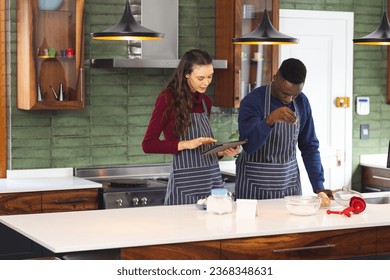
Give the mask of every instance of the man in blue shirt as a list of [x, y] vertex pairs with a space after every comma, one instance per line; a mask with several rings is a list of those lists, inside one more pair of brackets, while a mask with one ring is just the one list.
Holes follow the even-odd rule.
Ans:
[[298, 164], [296, 158], [296, 146], [300, 149], [302, 156], [314, 193], [324, 190], [324, 174], [319, 151], [319, 142], [316, 136], [309, 100], [302, 91], [306, 76], [306, 66], [298, 59], [291, 58], [284, 61], [281, 65], [270, 84], [256, 88], [241, 101], [238, 118], [238, 126], [241, 139], [247, 139], [248, 143], [243, 145], [243, 150], [236, 162], [236, 187], [235, 194], [237, 199], [266, 199], [281, 198], [288, 195], [297, 195], [302, 194]]

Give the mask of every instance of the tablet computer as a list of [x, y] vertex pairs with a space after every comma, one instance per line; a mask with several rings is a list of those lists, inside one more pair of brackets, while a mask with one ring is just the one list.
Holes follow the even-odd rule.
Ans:
[[206, 155], [223, 151], [228, 148], [234, 147], [234, 148], [240, 145], [247, 143], [247, 142], [246, 138], [245, 140], [238, 141], [224, 142], [226, 143], [216, 144], [212, 145], [211, 147], [203, 152], [202, 151], [202, 155]]

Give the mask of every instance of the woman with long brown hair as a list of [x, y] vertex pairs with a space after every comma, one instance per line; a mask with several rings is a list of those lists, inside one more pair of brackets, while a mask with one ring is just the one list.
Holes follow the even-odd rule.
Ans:
[[[211, 188], [219, 188], [223, 187], [218, 161], [218, 157], [229, 156], [235, 156], [240, 148], [230, 148], [216, 154], [202, 155], [202, 152], [208, 149], [212, 143], [216, 142], [213, 136], [209, 121], [212, 103], [211, 99], [204, 93], [212, 80], [214, 73], [211, 56], [205, 51], [194, 49], [184, 54], [172, 77], [157, 98], [155, 105], [142, 145], [144, 153], [173, 154], [172, 171], [169, 179], [165, 201], [165, 205], [186, 204], [196, 203], [200, 199], [206, 198], [211, 192]], [[162, 132], [165, 139], [159, 139]]]

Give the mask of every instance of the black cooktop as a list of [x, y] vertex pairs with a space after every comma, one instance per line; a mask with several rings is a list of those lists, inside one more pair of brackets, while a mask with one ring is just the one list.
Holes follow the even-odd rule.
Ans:
[[148, 179], [128, 178], [124, 178], [120, 179], [111, 179], [107, 181], [103, 184], [103, 188], [107, 190], [127, 190], [144, 188], [157, 187], [166, 187], [167, 185], [167, 179], [163, 178], [155, 179]]

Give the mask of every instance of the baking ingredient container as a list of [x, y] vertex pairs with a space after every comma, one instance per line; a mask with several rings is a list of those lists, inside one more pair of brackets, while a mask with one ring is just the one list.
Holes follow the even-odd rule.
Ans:
[[233, 204], [231, 196], [228, 195], [228, 193], [227, 189], [221, 188], [214, 188], [216, 189], [212, 189], [211, 195], [207, 198], [207, 212], [209, 213], [220, 214], [218, 215], [232, 213], [232, 206]]

